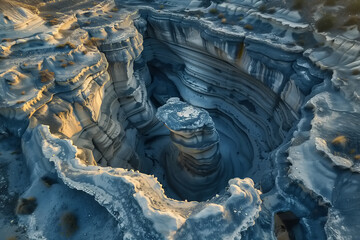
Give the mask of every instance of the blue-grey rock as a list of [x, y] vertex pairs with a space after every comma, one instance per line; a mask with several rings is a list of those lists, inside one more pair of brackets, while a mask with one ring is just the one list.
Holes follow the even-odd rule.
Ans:
[[167, 179], [174, 189], [183, 199], [199, 201], [209, 199], [214, 193], [218, 192], [225, 187], [226, 181], [223, 164], [219, 150], [219, 136], [215, 128], [215, 125], [208, 112], [203, 109], [197, 108], [181, 101], [177, 98], [170, 98], [165, 105], [161, 106], [156, 114], [157, 118], [165, 124], [170, 131], [170, 137], [173, 145], [170, 145], [166, 157], [166, 167]]
[[[8, 232], [2, 232], [9, 224], [3, 199], [36, 197], [38, 206], [30, 216], [18, 216], [19, 227], [25, 225], [24, 239], [66, 239], [56, 227], [64, 206], [72, 205], [78, 207], [80, 228], [72, 238], [77, 239], [121, 238], [126, 239], [272, 239], [288, 236], [297, 239], [357, 239], [359, 225], [358, 200], [360, 145], [359, 119], [360, 103], [358, 30], [342, 33], [320, 33], [298, 12], [281, 7], [280, 1], [240, 0], [219, 1], [161, 0], [51, 1], [41, 3], [31, 0], [24, 2], [3, 0], [0, 5], [0, 141], [1, 150], [0, 161], [0, 226], [0, 235], [8, 238]], [[57, 182], [48, 188], [41, 183], [43, 177], [50, 177]], [[322, 11], [323, 7], [316, 9], [315, 18]], [[265, 4], [273, 4], [272, 9], [264, 9]], [[19, 142], [11, 147], [11, 139]], [[105, 229], [103, 234], [96, 229]]]

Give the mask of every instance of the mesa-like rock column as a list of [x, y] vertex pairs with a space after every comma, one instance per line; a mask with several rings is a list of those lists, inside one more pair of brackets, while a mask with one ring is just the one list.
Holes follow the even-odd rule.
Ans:
[[181, 101], [177, 98], [170, 98], [165, 105], [159, 108], [156, 116], [161, 121], [169, 128], [171, 141], [172, 143], [166, 152], [166, 172], [169, 183], [182, 199], [201, 200], [208, 199], [215, 192], [224, 187], [221, 180], [223, 179], [224, 173], [219, 150], [219, 136], [215, 128], [215, 124], [207, 111], [203, 109], [195, 107]]

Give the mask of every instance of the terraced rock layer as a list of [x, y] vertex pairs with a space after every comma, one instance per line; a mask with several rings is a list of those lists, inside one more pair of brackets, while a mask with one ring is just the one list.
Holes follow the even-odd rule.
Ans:
[[[291, 211], [299, 222], [287, 231], [302, 239], [351, 239], [357, 232], [356, 206], [358, 175], [358, 139], [359, 86], [356, 71], [358, 67], [359, 42], [342, 37], [313, 33], [309, 24], [303, 22], [296, 12], [278, 8], [272, 13], [254, 11], [262, 2], [255, 0], [233, 0], [219, 4], [196, 1], [168, 1], [165, 6], [157, 6], [157, 2], [125, 1], [106, 1], [92, 5], [91, 1], [80, 1], [70, 9], [55, 0], [40, 7], [40, 15], [16, 4], [1, 5], [0, 32], [2, 39], [0, 45], [0, 131], [2, 135], [10, 133], [21, 138], [24, 155], [31, 174], [31, 185], [25, 195], [39, 192], [39, 178], [50, 176], [70, 187], [88, 194], [107, 210], [118, 223], [124, 238], [147, 239], [185, 239], [195, 235], [200, 239], [273, 239], [274, 213]], [[172, 97], [177, 97], [186, 103], [206, 110], [212, 118], [215, 128], [211, 128], [212, 143], [210, 163], [223, 163], [224, 178], [212, 189], [200, 188], [211, 198], [205, 202], [187, 202], [169, 198], [187, 198], [181, 189], [172, 189], [164, 177], [165, 165], [163, 155], [164, 143], [179, 139], [161, 124], [155, 116], [156, 110]], [[32, 216], [20, 216], [20, 221], [28, 227], [29, 236], [34, 239], [56, 239], [48, 229], [55, 219], [51, 211], [41, 211], [41, 205]], [[52, 6], [56, 9], [56, 19], [44, 15]], [[225, 22], [212, 14], [211, 9], [219, 11], [227, 18]], [[296, 44], [300, 38], [307, 40], [306, 48]], [[198, 173], [201, 166], [187, 168]], [[189, 184], [197, 183], [189, 177]], [[191, 147], [198, 147], [195, 142], [191, 142]], [[50, 219], [46, 224], [40, 219]]]

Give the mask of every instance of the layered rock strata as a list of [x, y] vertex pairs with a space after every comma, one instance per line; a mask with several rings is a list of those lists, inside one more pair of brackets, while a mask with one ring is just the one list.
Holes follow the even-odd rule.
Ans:
[[103, 12], [87, 14], [85, 13], [78, 17], [79, 25], [83, 28], [88, 31], [90, 36], [98, 47], [100, 51], [104, 53], [109, 63], [108, 71], [110, 75], [115, 93], [121, 108], [124, 114], [125, 120], [129, 121], [134, 127], [144, 134], [152, 129], [158, 122], [155, 116], [155, 110], [152, 104], [148, 99], [145, 83], [142, 78], [144, 74], [138, 72], [134, 72], [134, 62], [139, 56], [143, 49], [143, 41], [142, 36], [133, 25], [133, 20], [135, 13], [131, 13], [124, 11], [112, 12], [111, 13], [111, 22], [109, 18], [110, 13]]
[[[225, 196], [219, 195], [206, 202], [197, 202], [177, 201], [166, 197], [161, 186], [155, 177], [137, 172], [120, 168], [104, 168], [100, 166], [85, 166], [77, 157], [77, 148], [70, 141], [61, 139], [51, 134], [47, 126], [37, 126], [36, 128], [27, 130], [24, 135], [23, 142], [24, 150], [28, 155], [27, 160], [33, 164], [32, 175], [55, 173], [66, 184], [72, 188], [85, 192], [95, 197], [96, 201], [106, 208], [117, 221], [121, 222], [121, 227], [125, 237], [139, 239], [182, 239], [189, 235], [194, 235], [200, 229], [207, 232], [206, 236], [210, 236], [218, 239], [233, 238], [254, 224], [254, 220], [258, 217], [261, 202], [260, 191], [254, 188], [254, 183], [250, 178], [242, 179], [236, 178], [229, 180]], [[210, 224], [206, 226], [199, 226], [205, 221], [215, 222], [221, 224], [222, 228], [215, 228]], [[35, 152], [32, 145], [39, 142], [43, 144], [36, 144], [37, 148]], [[39, 234], [36, 236], [49, 237]], [[234, 220], [228, 222], [229, 217]]]
[[[31, 127], [41, 124], [51, 125], [51, 131], [63, 137], [72, 139], [79, 148], [79, 157], [88, 164], [95, 164], [128, 168], [137, 168], [139, 164], [135, 153], [131, 146], [131, 141], [126, 140], [125, 128], [127, 124], [127, 117], [118, 100], [118, 95], [108, 73], [109, 64], [105, 55], [98, 50], [97, 45], [101, 39], [92, 37], [91, 32], [78, 28], [82, 23], [82, 13], [78, 14], [79, 21], [75, 23], [73, 18], [65, 18], [61, 21], [57, 20], [52, 26], [46, 25], [42, 18], [38, 21], [32, 21], [28, 28], [24, 28], [14, 25], [16, 32], [12, 35], [8, 33], [9, 39], [1, 43], [3, 49], [10, 50], [2, 52], [2, 57], [13, 59], [6, 64], [2, 64], [1, 76], [7, 79], [2, 88], [1, 95], [2, 102], [1, 107], [3, 117], [17, 121], [19, 125], [3, 123], [11, 132], [13, 127], [20, 136], [29, 122]], [[34, 14], [21, 8], [10, 7], [7, 11], [7, 15], [12, 19], [19, 19], [18, 14], [22, 17], [34, 18]], [[114, 26], [124, 25], [131, 26], [131, 19], [126, 18], [112, 22], [113, 35], [118, 36], [122, 34], [131, 38], [120, 27], [117, 31]], [[132, 52], [136, 55], [138, 44], [141, 44], [141, 38], [127, 47], [123, 47], [119, 55]], [[30, 34], [28, 29], [33, 29], [40, 23], [44, 24], [37, 29], [41, 32], [24, 38], [20, 41], [15, 39]], [[105, 7], [96, 13], [99, 23], [107, 16], [104, 12]], [[13, 26], [13, 21], [4, 22], [6, 28]], [[136, 34], [135, 27], [126, 29]], [[28, 56], [33, 56], [31, 62], [26, 61]], [[128, 138], [133, 138], [130, 133]], [[92, 28], [101, 32], [98, 28]], [[128, 38], [123, 39], [126, 43]], [[56, 39], [52, 36], [56, 34]]]
[[172, 143], [167, 152], [166, 157], [166, 167], [167, 179], [174, 189], [183, 199], [200, 201], [205, 200], [224, 187], [223, 180], [224, 171], [219, 150], [219, 136], [215, 128], [215, 125], [208, 113], [205, 110], [194, 107], [181, 101], [177, 98], [170, 98], [165, 105], [159, 108], [156, 115], [158, 119], [164, 123], [170, 131], [170, 136]]
[[[22, 138], [22, 146], [32, 177], [27, 197], [33, 194], [39, 180], [45, 175], [58, 176], [58, 181], [90, 195], [116, 219], [125, 239], [195, 238], [202, 239], [273, 239], [273, 214], [290, 211], [300, 220], [288, 231], [297, 234], [295, 239], [350, 239], [357, 236], [358, 225], [359, 147], [358, 135], [359, 104], [359, 42], [330, 34], [313, 33], [311, 25], [304, 22], [296, 11], [275, 8], [271, 11], [259, 12], [262, 0], [232, 0], [217, 4], [206, 1], [114, 1], [94, 2], [84, 0], [70, 7], [63, 6], [68, 1], [54, 1], [38, 4], [40, 13], [2, 1], [0, 5], [0, 80], [0, 134], [12, 133]], [[163, 146], [156, 140], [169, 141], [168, 130], [161, 127], [154, 116], [155, 108], [175, 96], [192, 105], [206, 109], [216, 125], [223, 144], [212, 148], [221, 153], [224, 168], [232, 177], [249, 176], [255, 180], [235, 178], [229, 181], [229, 187], [205, 203], [170, 200], [155, 177], [122, 168], [142, 168], [142, 164], [155, 167], [150, 173], [162, 177], [160, 150]], [[48, 230], [58, 219], [50, 213], [41, 212], [41, 205], [32, 216], [19, 217], [36, 239], [55, 239]], [[254, 186], [262, 189], [262, 206], [258, 190]], [[38, 221], [46, 215], [48, 222]], [[222, 20], [211, 12], [222, 14]]]

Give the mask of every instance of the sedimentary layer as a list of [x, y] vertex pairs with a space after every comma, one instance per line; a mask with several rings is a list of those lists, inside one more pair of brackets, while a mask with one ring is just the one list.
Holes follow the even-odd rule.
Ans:
[[[45, 176], [55, 176], [66, 185], [90, 195], [114, 217], [127, 238], [155, 239], [164, 238], [183, 239], [195, 236], [199, 239], [259, 239], [274, 238], [274, 214], [291, 211], [296, 219], [296, 225], [286, 229], [300, 239], [350, 239], [357, 234], [357, 200], [359, 145], [358, 136], [359, 102], [358, 65], [359, 42], [342, 36], [312, 32], [311, 25], [302, 20], [297, 12], [276, 8], [271, 12], [260, 12], [254, 9], [261, 6], [261, 1], [235, 0], [217, 4], [204, 1], [168, 1], [163, 5], [156, 1], [106, 1], [94, 4], [90, 1], [80, 1], [70, 8], [65, 6], [62, 1], [52, 1], [43, 5], [36, 3], [37, 11], [25, 6], [7, 2], [1, 5], [0, 30], [0, 135], [13, 134], [22, 139], [22, 149], [31, 175], [29, 193], [37, 186], [37, 181]], [[208, 191], [208, 202], [181, 201], [181, 190], [179, 201], [169, 198], [173, 191], [163, 176], [166, 167], [161, 151], [172, 139], [186, 155], [182, 159], [206, 159], [215, 166], [220, 155], [229, 180], [222, 189], [201, 187], [200, 191]], [[155, 117], [156, 110], [171, 97], [177, 97], [188, 104], [205, 109], [214, 122], [208, 137], [212, 144], [204, 157], [202, 142], [185, 139], [184, 130], [171, 134]], [[29, 232], [39, 234], [35, 218], [24, 216], [20, 220], [28, 226]], [[186, 167], [198, 175], [204, 169], [198, 164]], [[194, 185], [193, 179], [185, 177], [184, 181]], [[223, 13], [222, 19], [210, 12]], [[41, 237], [54, 239], [44, 233]], [[39, 209], [33, 215], [39, 217]]]

